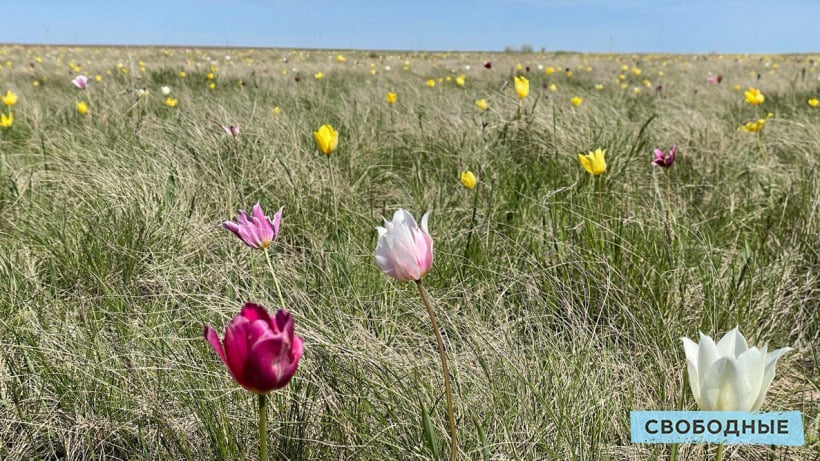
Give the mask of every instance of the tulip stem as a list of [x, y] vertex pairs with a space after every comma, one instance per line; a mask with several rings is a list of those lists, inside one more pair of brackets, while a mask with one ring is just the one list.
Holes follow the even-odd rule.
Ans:
[[272, 275], [280, 302], [282, 309], [285, 309], [286, 307], [281, 291], [279, 282], [274, 270], [270, 256], [268, 248], [266, 247], [264, 251], [267, 263]]
[[758, 131], [755, 135], [756, 140], [760, 150], [761, 154], [763, 160], [766, 160], [766, 155], [765, 150], [762, 144], [761, 139], [760, 132]]
[[267, 452], [267, 440], [266, 421], [267, 417], [266, 404], [266, 394], [258, 394], [258, 406], [259, 420], [258, 425], [260, 442], [259, 440], [260, 461], [268, 461]]
[[478, 195], [477, 189], [474, 193], [474, 198], [472, 214], [470, 225], [467, 237], [466, 242], [464, 253], [465, 263], [469, 256], [469, 251], [475, 224], [476, 213], [477, 209]]
[[718, 461], [722, 461], [723, 459], [724, 448], [724, 444], [722, 443], [721, 442], [718, 446], [718, 448], [715, 460]]
[[457, 434], [454, 415], [448, 365], [442, 337], [439, 330], [434, 312], [431, 306], [428, 295], [423, 287], [421, 280], [417, 280], [416, 284], [429, 315], [436, 338], [441, 362], [444, 381], [448, 415], [450, 428], [450, 461], [455, 461], [457, 454]]

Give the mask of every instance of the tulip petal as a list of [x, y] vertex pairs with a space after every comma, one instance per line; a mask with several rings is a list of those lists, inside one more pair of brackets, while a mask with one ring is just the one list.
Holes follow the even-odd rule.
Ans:
[[282, 206], [275, 214], [273, 220], [271, 224], [273, 229], [274, 236], [273, 238], [275, 241], [278, 237], [284, 206]]
[[737, 326], [733, 329], [724, 335], [717, 344], [717, 348], [720, 354], [720, 355], [730, 357], [736, 358], [748, 349], [747, 343]]
[[738, 396], [744, 392], [748, 392], [748, 382], [745, 386], [739, 379], [737, 366], [735, 360], [727, 357], [721, 357], [708, 368], [701, 379], [701, 394], [703, 402], [703, 410], [710, 411], [737, 411]]
[[223, 363], [227, 366], [227, 360], [223, 346], [218, 337], [217, 332], [213, 328], [208, 325], [206, 325], [204, 332], [205, 339], [209, 342], [212, 347], [217, 353]]
[[690, 387], [694, 398], [699, 407], [702, 407], [702, 404], [700, 390], [700, 383], [698, 369], [698, 345], [688, 338], [682, 338], [687, 365], [687, 369]]
[[768, 389], [775, 376], [775, 366], [778, 359], [786, 353], [792, 350], [790, 347], [784, 347], [766, 354], [765, 361], [765, 367], [761, 383], [761, 387], [756, 400], [753, 404], [751, 411], [758, 411], [761, 407]]
[[698, 348], [697, 368], [700, 382], [701, 394], [702, 396], [703, 382], [705, 373], [719, 357], [717, 348], [712, 338], [701, 333]]
[[759, 395], [763, 376], [765, 355], [757, 347], [753, 347], [740, 355], [737, 359], [737, 363], [739, 378], [738, 382], [744, 382], [748, 384], [748, 391], [738, 394], [737, 410], [742, 411], [751, 411], [753, 405], [756, 401]]

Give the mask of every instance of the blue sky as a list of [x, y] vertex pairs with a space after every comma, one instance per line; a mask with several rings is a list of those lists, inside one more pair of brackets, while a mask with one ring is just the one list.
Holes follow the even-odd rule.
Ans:
[[820, 52], [820, 0], [694, 0], [690, 1], [644, 0], [501, 0], [333, 1], [191, 0], [141, 1], [85, 0], [80, 2], [48, 0], [36, 1], [8, 0], [2, 8], [4, 18], [0, 43], [104, 44], [271, 46], [278, 47], [437, 50], [476, 50], [501, 51], [506, 46], [532, 45], [536, 49], [600, 52], [765, 53], [792, 52]]

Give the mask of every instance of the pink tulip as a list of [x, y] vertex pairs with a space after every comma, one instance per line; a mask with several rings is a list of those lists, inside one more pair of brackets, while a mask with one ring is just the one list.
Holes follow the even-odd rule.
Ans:
[[226, 125], [220, 125], [220, 126], [224, 132], [228, 135], [235, 137], [239, 134], [240, 130], [239, 124], [235, 124], [237, 125], [224, 126]]
[[224, 341], [220, 342], [218, 335], [212, 327], [205, 325], [204, 336], [219, 356], [236, 382], [244, 388], [258, 394], [264, 394], [286, 386], [294, 374], [303, 352], [303, 338], [294, 335], [294, 321], [292, 315], [284, 309], [278, 310], [272, 319], [263, 306], [251, 303], [246, 303], [239, 314], [235, 316], [225, 329]]
[[72, 80], [72, 84], [76, 87], [80, 89], [84, 89], [87, 87], [88, 83], [88, 78], [83, 75], [79, 75]]
[[388, 275], [400, 281], [417, 281], [429, 272], [433, 259], [433, 242], [427, 228], [428, 212], [423, 215], [420, 229], [410, 213], [402, 209], [398, 209], [394, 214], [391, 222], [385, 221], [385, 227], [377, 227], [379, 236], [375, 253], [376, 262], [380, 269]]
[[484, 66], [486, 69], [490, 69], [492, 68], [492, 64], [491, 61], [485, 61]]
[[676, 145], [673, 145], [670, 150], [668, 154], [659, 149], [655, 149], [654, 152], [655, 158], [652, 162], [652, 166], [659, 166], [665, 168], [669, 168], [673, 163], [675, 159], [676, 151]]
[[249, 216], [245, 211], [240, 210], [237, 216], [237, 222], [228, 221], [224, 221], [222, 226], [232, 232], [238, 237], [247, 245], [255, 249], [267, 249], [278, 236], [282, 213], [284, 207], [281, 207], [274, 216], [273, 221], [264, 214], [258, 202], [252, 207], [252, 214]]

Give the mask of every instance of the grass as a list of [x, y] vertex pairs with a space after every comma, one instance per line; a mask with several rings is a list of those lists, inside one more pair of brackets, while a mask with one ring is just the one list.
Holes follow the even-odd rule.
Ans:
[[[669, 446], [630, 444], [630, 409], [696, 409], [687, 381], [681, 336], [720, 335], [737, 325], [752, 344], [795, 348], [780, 361], [763, 410], [801, 410], [807, 432], [805, 447], [728, 446], [727, 460], [810, 459], [820, 448], [820, 315], [820, 173], [820, 110], [805, 103], [820, 92], [819, 70], [809, 56], [723, 56], [410, 53], [345, 52], [346, 64], [329, 51], [0, 47], [0, 92], [17, 92], [14, 125], [0, 135], [0, 459], [256, 459], [255, 398], [235, 384], [201, 333], [206, 323], [221, 331], [245, 300], [278, 307], [278, 295], [262, 254], [247, 249], [219, 224], [259, 201], [269, 215], [284, 204], [282, 232], [272, 255], [285, 299], [307, 346], [289, 388], [271, 395], [268, 427], [271, 458], [293, 460], [428, 459], [448, 453], [447, 420], [435, 341], [415, 286], [394, 282], [379, 271], [373, 257], [380, 219], [403, 207], [418, 217], [428, 209], [435, 248], [434, 268], [425, 280], [446, 344], [453, 382], [462, 459], [668, 460]], [[580, 168], [576, 153], [606, 147], [608, 172], [593, 179]], [[328, 157], [316, 152], [312, 132], [327, 122], [340, 131], [339, 150]], [[511, 81], [515, 64], [529, 65], [531, 91], [520, 109]], [[680, 155], [669, 172], [651, 169], [652, 149], [676, 144]], [[69, 61], [102, 78], [81, 92], [70, 85]], [[737, 131], [739, 125], [774, 112], [761, 137], [765, 160], [752, 134]], [[767, 99], [759, 109], [749, 105], [732, 85], [760, 87]], [[684, 445], [679, 459], [714, 458], [717, 446]], [[475, 191], [462, 188], [458, 174], [469, 168], [479, 179]], [[428, 89], [425, 80], [466, 74], [464, 89], [444, 80]], [[217, 124], [240, 123], [242, 132], [235, 140], [222, 133]], [[616, 81], [623, 64], [643, 70], [640, 77], [626, 71], [626, 91]], [[165, 107], [161, 86], [170, 86], [179, 106]], [[723, 84], [707, 85], [706, 72], [723, 73]], [[218, 68], [213, 92], [206, 77], [213, 60]], [[491, 109], [482, 116], [472, 102], [486, 98]], [[546, 75], [537, 64], [574, 70]], [[79, 99], [90, 105], [86, 117], [74, 110]], [[388, 90], [399, 94], [393, 107], [384, 100]], [[575, 109], [569, 103], [576, 94], [585, 100]]]

